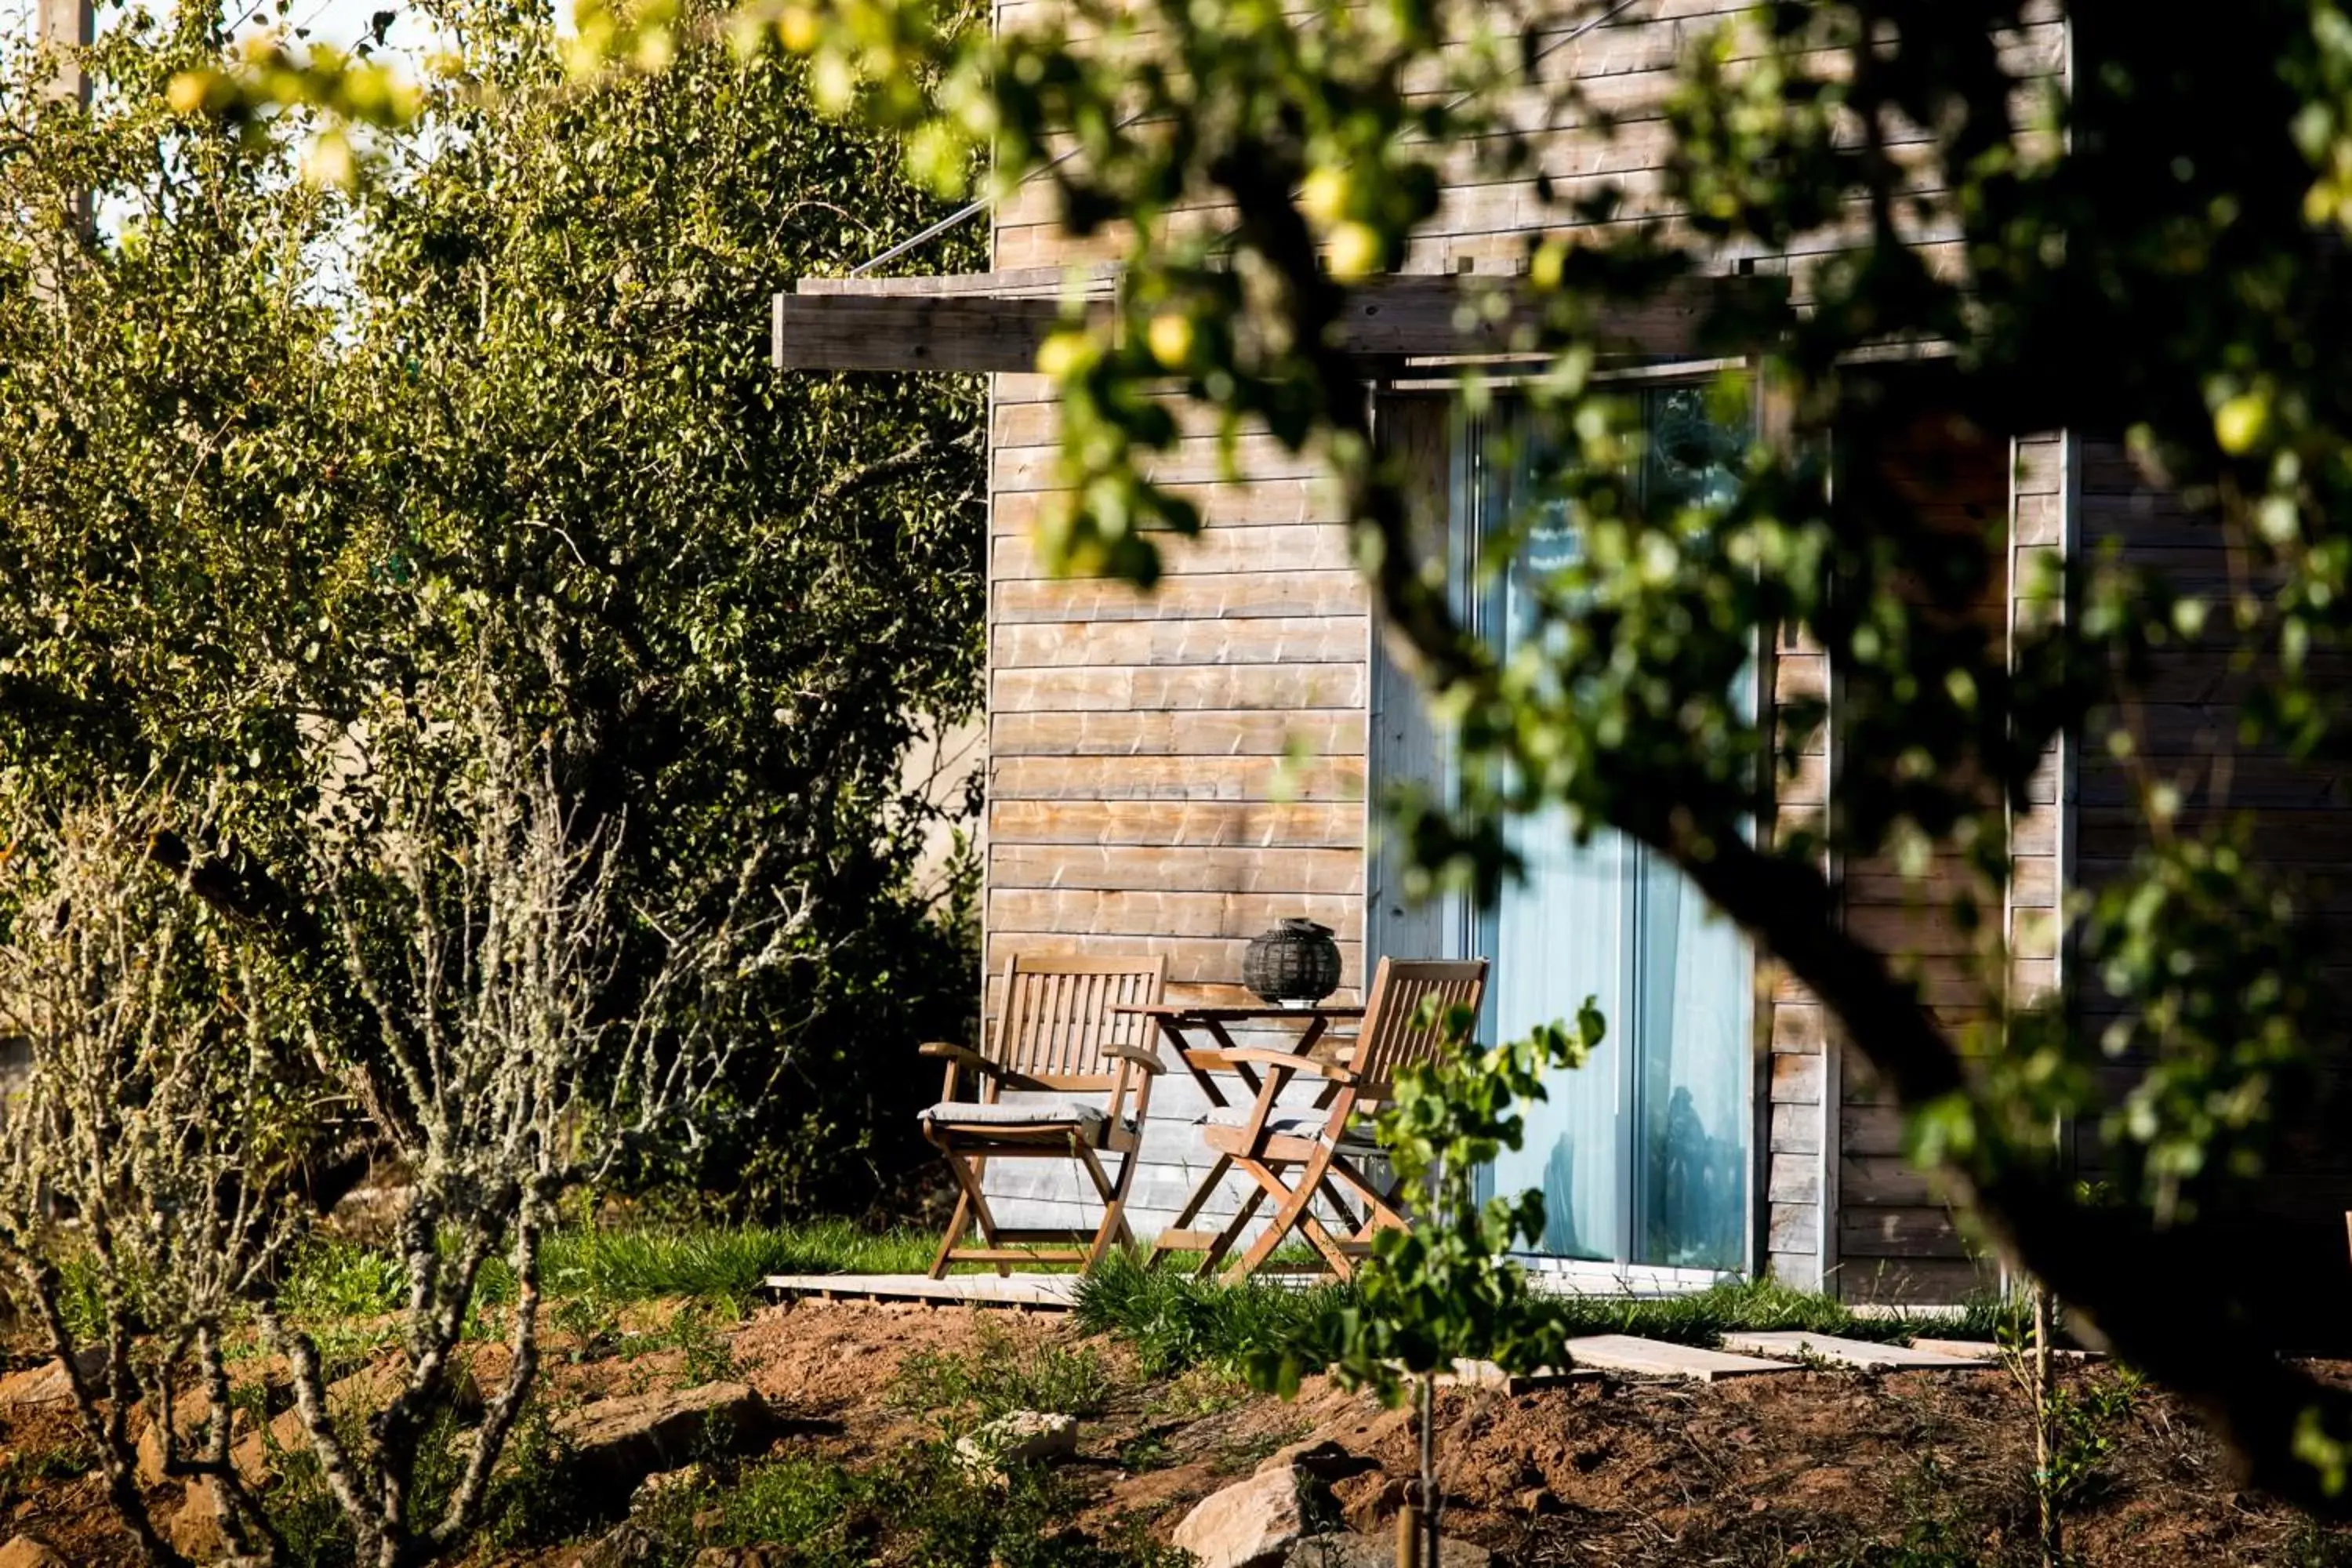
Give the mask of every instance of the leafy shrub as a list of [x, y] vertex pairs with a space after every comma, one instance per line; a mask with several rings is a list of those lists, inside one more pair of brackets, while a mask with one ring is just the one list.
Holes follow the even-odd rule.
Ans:
[[278, 1298], [281, 1310], [296, 1318], [313, 1320], [379, 1317], [397, 1312], [403, 1305], [405, 1287], [402, 1265], [389, 1252], [346, 1241], [322, 1240], [306, 1248], [289, 1272]]

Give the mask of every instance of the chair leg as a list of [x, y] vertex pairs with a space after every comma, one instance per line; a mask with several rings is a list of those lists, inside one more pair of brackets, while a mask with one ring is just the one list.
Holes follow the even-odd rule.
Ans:
[[1367, 1239], [1376, 1231], [1382, 1228], [1410, 1229], [1410, 1221], [1397, 1205], [1402, 1184], [1394, 1183], [1385, 1191], [1377, 1186], [1359, 1169], [1344, 1157], [1334, 1157], [1333, 1174], [1358, 1193], [1365, 1204], [1365, 1215], [1357, 1234], [1358, 1239]]
[[[1229, 1282], [1238, 1282], [1261, 1266], [1298, 1222], [1321, 1183], [1330, 1160], [1330, 1151], [1320, 1147], [1307, 1163], [1302, 1180], [1294, 1186], [1286, 1185], [1273, 1169], [1257, 1162], [1241, 1159], [1235, 1161], [1272, 1195], [1280, 1194], [1281, 1205], [1265, 1232], [1223, 1276]], [[1343, 1279], [1350, 1276], [1353, 1268], [1341, 1258], [1333, 1259]]]
[[1333, 1174], [1328, 1174], [1318, 1188], [1320, 1194], [1338, 1216], [1342, 1228], [1352, 1234], [1360, 1229], [1364, 1223], [1349, 1205]]
[[970, 1223], [971, 1201], [968, 1193], [963, 1192], [959, 1179], [959, 1193], [948, 1227], [929, 1271], [930, 1278], [936, 1279], [945, 1277], [954, 1251]]
[[1351, 1279], [1354, 1272], [1354, 1261], [1342, 1250], [1339, 1240], [1318, 1216], [1309, 1210], [1302, 1215], [1298, 1223], [1299, 1231], [1324, 1259], [1337, 1279], [1343, 1282]]
[[[1165, 1229], [1181, 1231], [1188, 1230], [1201, 1210], [1213, 1195], [1232, 1164], [1231, 1157], [1220, 1153], [1203, 1182], [1199, 1183], [1173, 1223]], [[1145, 1265], [1147, 1268], [1154, 1268], [1167, 1252], [1175, 1249], [1164, 1247], [1157, 1238], [1146, 1256]], [[1130, 1161], [1136, 1156], [1131, 1152], [1129, 1156]]]
[[1132, 1247], [1124, 1215], [1127, 1188], [1136, 1163], [1135, 1151], [1126, 1153], [1117, 1184], [1109, 1182], [1092, 1148], [1082, 1143], [1076, 1147], [1080, 1159], [1105, 1204], [1105, 1215], [1081, 1266], [1081, 1275], [1092, 1275], [1115, 1238]]
[[1194, 1279], [1205, 1279], [1216, 1272], [1218, 1265], [1237, 1242], [1241, 1235], [1264, 1202], [1266, 1194], [1262, 1188], [1253, 1187], [1234, 1216], [1209, 1246], [1194, 1271]]
[[[958, 1207], [959, 1216], [962, 1214], [965, 1201], [969, 1203], [971, 1218], [975, 1220], [989, 1248], [998, 1248], [997, 1227], [982, 1186], [986, 1156], [974, 1156], [967, 1162], [955, 1148], [942, 1144], [942, 1150], [964, 1195]], [[934, 1277], [943, 1277], [946, 1263], [952, 1261], [952, 1247], [944, 1247]], [[1008, 1264], [998, 1260], [994, 1266], [1000, 1277], [1009, 1277], [1011, 1270]]]

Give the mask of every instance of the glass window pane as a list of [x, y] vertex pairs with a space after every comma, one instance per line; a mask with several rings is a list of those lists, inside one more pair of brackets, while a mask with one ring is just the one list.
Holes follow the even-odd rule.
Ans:
[[1751, 1121], [1746, 1089], [1751, 1003], [1747, 944], [1736, 926], [1716, 916], [1676, 868], [1645, 853], [1642, 858], [1640, 938], [1636, 947], [1641, 1000], [1636, 1015], [1638, 1155], [1635, 1162], [1636, 1262], [1678, 1267], [1737, 1270], [1746, 1263], [1748, 1151]]
[[1622, 1108], [1620, 1020], [1628, 1003], [1626, 952], [1633, 892], [1630, 846], [1619, 836], [1603, 833], [1583, 847], [1575, 845], [1564, 814], [1557, 810], [1517, 820], [1512, 837], [1527, 865], [1526, 878], [1505, 888], [1493, 921], [1493, 1008], [1498, 1039], [1521, 1038], [1539, 1024], [1573, 1019], [1586, 996], [1594, 996], [1612, 1023], [1603, 1045], [1580, 1069], [1551, 1075], [1545, 1101], [1522, 1107], [1526, 1124], [1522, 1149], [1501, 1154], [1493, 1171], [1494, 1190], [1512, 1194], [1535, 1187], [1546, 1194], [1547, 1226], [1541, 1251], [1554, 1257], [1615, 1261], [1625, 1245], [1623, 1173], [1627, 1150]]
[[[1491, 1191], [1542, 1190], [1549, 1217], [1541, 1252], [1568, 1258], [1733, 1270], [1747, 1265], [1750, 967], [1745, 941], [1733, 926], [1709, 916], [1703, 899], [1673, 868], [1606, 829], [1576, 845], [1563, 810], [1517, 819], [1507, 830], [1527, 870], [1478, 920], [1478, 949], [1494, 958], [1486, 1022], [1495, 1038], [1517, 1038], [1539, 1023], [1570, 1020], [1586, 996], [1594, 996], [1610, 1022], [1606, 1042], [1582, 1069], [1552, 1075], [1546, 1102], [1527, 1107], [1523, 1149], [1505, 1153], [1487, 1174]], [[1748, 435], [1744, 426], [1718, 421], [1706, 388], [1655, 387], [1642, 397], [1650, 439], [1640, 476], [1643, 505], [1651, 511], [1717, 500], [1729, 494]], [[1578, 559], [1583, 546], [1576, 516], [1565, 503], [1550, 503], [1525, 524], [1517, 553], [1478, 608], [1483, 628], [1506, 657], [1542, 632], [1535, 616], [1533, 584]], [[1521, 453], [1512, 486], [1481, 484], [1461, 518], [1472, 542], [1505, 525], [1535, 466]]]

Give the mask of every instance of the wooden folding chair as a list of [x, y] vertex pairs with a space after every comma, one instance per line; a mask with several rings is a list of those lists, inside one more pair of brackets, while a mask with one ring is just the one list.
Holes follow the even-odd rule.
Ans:
[[[1266, 1073], [1244, 1121], [1212, 1120], [1203, 1129], [1204, 1142], [1220, 1156], [1219, 1175], [1228, 1161], [1257, 1184], [1234, 1218], [1210, 1244], [1198, 1271], [1204, 1276], [1232, 1249], [1262, 1204], [1271, 1201], [1275, 1209], [1264, 1232], [1226, 1272], [1227, 1281], [1238, 1281], [1263, 1265], [1294, 1230], [1302, 1235], [1340, 1279], [1349, 1279], [1380, 1228], [1408, 1226], [1399, 1181], [1377, 1182], [1364, 1163], [1380, 1152], [1369, 1119], [1391, 1095], [1392, 1079], [1402, 1068], [1430, 1060], [1448, 1046], [1444, 1016], [1457, 1005], [1475, 1014], [1484, 994], [1486, 961], [1382, 961], [1378, 967], [1360, 1028], [1343, 1061], [1255, 1047], [1222, 1053], [1234, 1063], [1254, 1063]], [[1276, 1101], [1294, 1076], [1319, 1079], [1321, 1089], [1310, 1107], [1282, 1107]], [[1339, 1217], [1346, 1233], [1336, 1237], [1311, 1208], [1318, 1194]], [[1180, 1232], [1207, 1200], [1216, 1174], [1193, 1196], [1178, 1223]], [[1420, 1022], [1424, 1003], [1436, 1009], [1426, 1026]]]
[[[991, 1262], [1004, 1275], [1013, 1262], [1079, 1262], [1089, 1273], [1115, 1241], [1134, 1244], [1124, 1213], [1159, 1058], [1139, 1042], [1148, 1019], [1113, 1012], [1118, 1005], [1156, 1004], [1164, 987], [1167, 958], [1025, 958], [1014, 955], [1006, 963], [993, 1040], [985, 1053], [951, 1044], [923, 1044], [920, 1054], [947, 1060], [942, 1101], [920, 1112], [925, 1136], [946, 1158], [961, 1194], [929, 1275], [940, 1279], [955, 1261]], [[997, 1224], [982, 1185], [989, 1159], [1043, 1158], [1076, 1161], [1106, 1205], [1097, 1228], [1008, 1228]], [[978, 1079], [979, 1100], [959, 1099], [959, 1078], [968, 1070]], [[1102, 1152], [1122, 1157], [1116, 1183], [1105, 1173]], [[969, 1248], [958, 1245], [974, 1223], [986, 1245]], [[1066, 1243], [1059, 1249], [1021, 1249], [1024, 1243]], [[1007, 1091], [1033, 1091], [1034, 1098], [1004, 1100]]]

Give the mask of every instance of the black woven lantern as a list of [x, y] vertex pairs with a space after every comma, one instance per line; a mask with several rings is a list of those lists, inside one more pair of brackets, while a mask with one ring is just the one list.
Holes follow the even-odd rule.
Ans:
[[1287, 919], [1250, 942], [1243, 961], [1243, 984], [1265, 1002], [1303, 1008], [1328, 995], [1339, 986], [1341, 957], [1330, 929], [1309, 919]]

